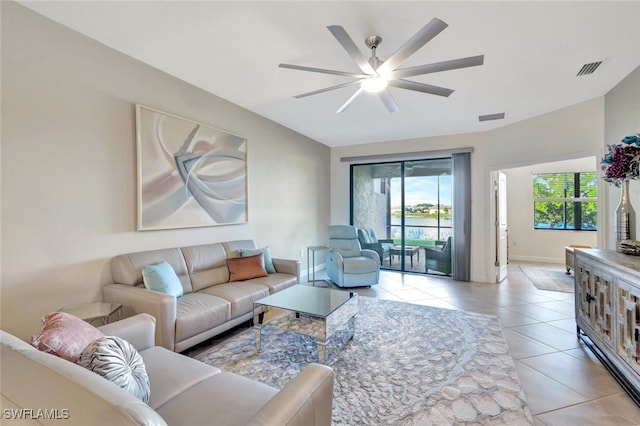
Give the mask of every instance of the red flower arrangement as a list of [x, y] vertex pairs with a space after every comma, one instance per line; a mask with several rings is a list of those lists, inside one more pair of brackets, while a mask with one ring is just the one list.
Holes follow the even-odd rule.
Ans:
[[614, 145], [608, 145], [608, 152], [601, 161], [605, 181], [619, 187], [625, 180], [640, 179], [640, 133], [623, 138], [620, 144]]

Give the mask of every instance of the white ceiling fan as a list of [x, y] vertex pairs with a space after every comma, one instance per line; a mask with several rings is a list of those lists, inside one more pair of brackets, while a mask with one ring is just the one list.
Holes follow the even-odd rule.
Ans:
[[405, 68], [397, 68], [414, 53], [447, 27], [446, 23], [435, 17], [421, 29], [385, 61], [381, 61], [376, 55], [376, 49], [382, 40], [379, 35], [368, 36], [365, 40], [365, 44], [371, 51], [371, 56], [368, 60], [356, 46], [351, 38], [341, 26], [334, 25], [327, 27], [357, 65], [362, 73], [355, 73], [281, 63], [278, 67], [350, 77], [355, 80], [337, 85], [301, 94], [293, 97], [301, 98], [354, 85], [360, 86], [356, 91], [336, 112], [340, 113], [346, 110], [363, 91], [376, 93], [391, 113], [398, 111], [398, 107], [387, 86], [447, 97], [455, 90], [403, 79], [408, 77], [474, 66], [483, 65], [484, 55], [475, 56]]

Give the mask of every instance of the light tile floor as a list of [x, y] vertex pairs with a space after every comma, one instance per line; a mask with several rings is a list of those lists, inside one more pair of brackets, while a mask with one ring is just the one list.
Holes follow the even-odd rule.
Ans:
[[[512, 354], [531, 411], [537, 425], [596, 425], [601, 426], [616, 425], [640, 425], [640, 410], [588, 349], [576, 336], [573, 294], [541, 290], [537, 289], [515, 263], [510, 263], [508, 271], [508, 278], [500, 284], [472, 283], [457, 282], [447, 278], [382, 271], [379, 285], [355, 290], [361, 295], [451, 309], [458, 309], [495, 315], [500, 318], [506, 340]], [[321, 279], [325, 276], [321, 272], [315, 276]]]

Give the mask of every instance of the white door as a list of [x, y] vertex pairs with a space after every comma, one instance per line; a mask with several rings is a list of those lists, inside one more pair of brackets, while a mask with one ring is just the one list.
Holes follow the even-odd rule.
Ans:
[[500, 171], [495, 174], [495, 205], [496, 219], [495, 223], [496, 231], [496, 259], [495, 263], [496, 269], [496, 282], [500, 283], [506, 278], [507, 274], [508, 255], [507, 222], [506, 175]]

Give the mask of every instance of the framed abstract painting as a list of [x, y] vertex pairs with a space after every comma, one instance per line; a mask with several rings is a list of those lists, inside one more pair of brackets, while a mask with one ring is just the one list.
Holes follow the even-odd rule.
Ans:
[[246, 223], [248, 219], [247, 190], [247, 140], [212, 127], [141, 105], [136, 105], [137, 183], [138, 214], [137, 221], [137, 230], [150, 230], [184, 228]]

